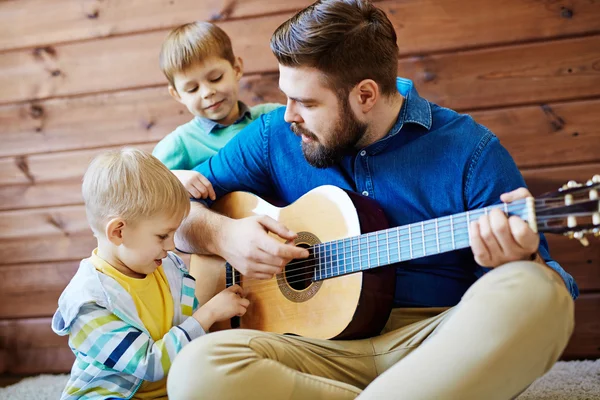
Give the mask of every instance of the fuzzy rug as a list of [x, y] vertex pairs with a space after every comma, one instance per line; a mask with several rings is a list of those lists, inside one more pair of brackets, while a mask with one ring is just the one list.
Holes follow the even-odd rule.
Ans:
[[[590, 400], [595, 399], [600, 400], [600, 359], [595, 361], [581, 361], [559, 362], [545, 375], [537, 380], [523, 393], [519, 396], [517, 400]], [[13, 400], [57, 400], [67, 380], [67, 375], [41, 375], [36, 377], [27, 378], [13, 385], [0, 389], [0, 399]]]

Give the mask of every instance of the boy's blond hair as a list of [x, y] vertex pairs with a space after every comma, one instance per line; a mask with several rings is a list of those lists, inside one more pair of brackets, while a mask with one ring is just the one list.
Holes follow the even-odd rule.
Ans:
[[183, 72], [197, 63], [201, 63], [208, 58], [213, 57], [218, 57], [226, 60], [230, 62], [233, 67], [235, 59], [230, 38], [221, 28], [209, 22], [198, 21], [179, 26], [171, 31], [163, 43], [159, 57], [160, 63], [160, 67], [169, 82], [169, 84], [175, 88], [174, 79], [173, 77], [175, 73]]
[[90, 164], [83, 178], [82, 192], [85, 204], [88, 221], [95, 234], [103, 233], [105, 224], [112, 218], [120, 217], [126, 221], [133, 224], [141, 218], [150, 218], [163, 215], [172, 216], [179, 215], [183, 218], [188, 215], [190, 208], [189, 195], [183, 185], [170, 170], [156, 158], [149, 153], [135, 148], [124, 148], [119, 150], [105, 152], [94, 158]]

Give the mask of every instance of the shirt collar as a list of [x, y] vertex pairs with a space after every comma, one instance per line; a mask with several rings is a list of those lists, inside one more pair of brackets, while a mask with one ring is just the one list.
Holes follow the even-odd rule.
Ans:
[[400, 94], [405, 98], [396, 122], [390, 131], [387, 136], [392, 136], [398, 133], [402, 128], [405, 123], [412, 123], [420, 125], [430, 131], [432, 124], [432, 113], [430, 103], [419, 95], [412, 81], [408, 79], [397, 77], [397, 88]]
[[[217, 128], [221, 129], [227, 127], [227, 125], [223, 125], [217, 122], [207, 118], [195, 117], [196, 123], [208, 134], [212, 133], [213, 130]], [[233, 123], [236, 124], [240, 122], [247, 117], [251, 117], [251, 113], [250, 109], [246, 104], [241, 101], [238, 101], [239, 113], [239, 118]]]

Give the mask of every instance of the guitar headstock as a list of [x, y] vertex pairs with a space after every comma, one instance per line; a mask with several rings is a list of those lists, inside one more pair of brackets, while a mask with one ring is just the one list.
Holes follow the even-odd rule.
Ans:
[[600, 237], [600, 175], [595, 175], [585, 183], [570, 181], [557, 191], [545, 194], [535, 198], [535, 207], [538, 230], [544, 232], [557, 233], [580, 240], [583, 246], [587, 246], [589, 242], [586, 236], [590, 234], [596, 237]]

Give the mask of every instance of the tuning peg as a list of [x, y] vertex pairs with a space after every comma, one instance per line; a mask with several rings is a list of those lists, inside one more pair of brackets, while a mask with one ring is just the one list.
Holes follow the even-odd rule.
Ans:
[[573, 235], [574, 238], [579, 240], [581, 244], [585, 247], [589, 246], [589, 242], [584, 233], [582, 232], [575, 232]]
[[591, 180], [594, 183], [600, 183], [600, 175], [594, 175]]

